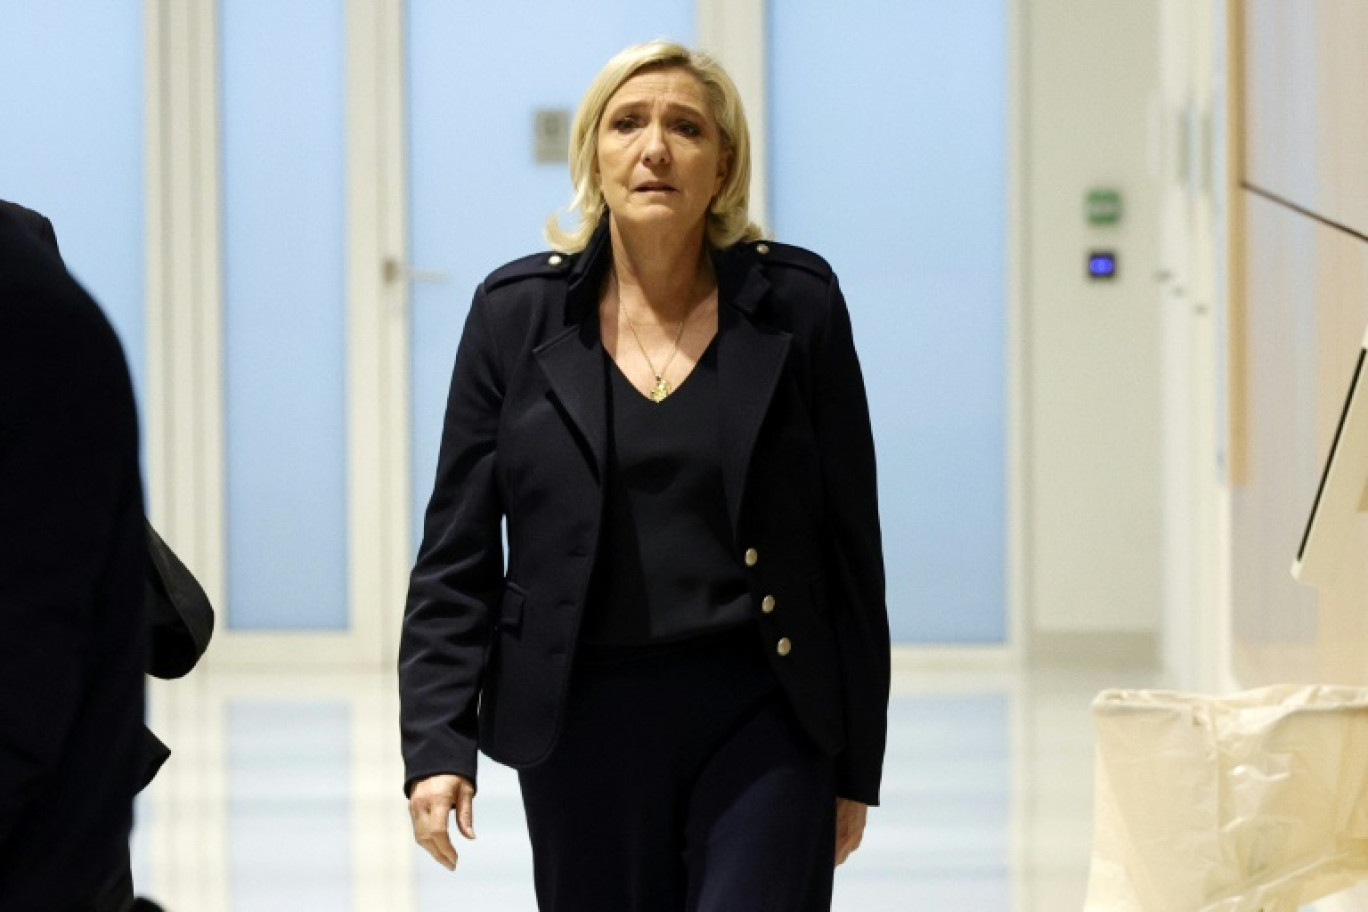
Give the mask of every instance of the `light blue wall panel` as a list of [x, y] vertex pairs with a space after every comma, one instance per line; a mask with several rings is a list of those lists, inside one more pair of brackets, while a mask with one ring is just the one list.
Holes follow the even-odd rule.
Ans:
[[143, 89], [143, 24], [141, 0], [43, 0], [0, 0], [0, 125], [0, 196], [42, 212], [52, 220], [68, 267], [104, 309], [124, 345], [140, 403], [144, 401], [145, 353]]
[[228, 618], [234, 629], [344, 629], [347, 623], [346, 556], [346, 430], [344, 56], [343, 0], [297, 0], [284, 4], [221, 0], [222, 213], [228, 512]]
[[412, 301], [413, 372], [412, 387], [414, 549], [421, 535], [421, 522], [432, 487], [448, 384], [460, 331], [475, 286], [493, 269], [512, 258], [544, 249], [541, 231], [548, 215], [569, 203], [572, 193], [566, 164], [538, 165], [533, 162], [533, 111], [539, 107], [575, 108], [585, 87], [605, 62], [625, 46], [665, 35], [688, 44], [694, 34], [694, 3], [689, 0], [589, 0], [571, 4], [532, 0], [479, 4], [453, 3], [443, 0], [412, 0], [407, 4], [411, 247], [414, 267], [448, 273], [449, 281], [439, 285], [415, 285]]
[[769, 14], [771, 192], [775, 237], [817, 250], [834, 264], [848, 299], [868, 386], [878, 448], [892, 627], [895, 639], [925, 642], [1002, 643], [1007, 633], [1005, 581], [1006, 29], [1005, 0], [908, 0], [896, 3], [879, 0], [771, 0]]

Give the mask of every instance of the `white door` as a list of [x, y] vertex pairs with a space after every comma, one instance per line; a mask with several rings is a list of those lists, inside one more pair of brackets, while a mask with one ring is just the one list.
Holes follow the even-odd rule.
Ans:
[[154, 521], [204, 583], [219, 613], [210, 663], [219, 667], [378, 667], [395, 649], [387, 617], [400, 611], [406, 555], [406, 408], [404, 284], [383, 265], [403, 251], [402, 174], [395, 150], [401, 127], [399, 6], [379, 0], [296, 0], [284, 5], [248, 0], [201, 0], [187, 4], [148, 4], [150, 307], [154, 444], [148, 453]]

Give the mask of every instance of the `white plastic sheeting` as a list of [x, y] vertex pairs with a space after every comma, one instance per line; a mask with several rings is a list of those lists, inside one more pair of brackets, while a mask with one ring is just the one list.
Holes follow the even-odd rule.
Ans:
[[1279, 686], [1219, 697], [1159, 691], [1105, 691], [1091, 706], [1097, 735], [1094, 847], [1085, 912], [1294, 912], [1305, 904], [1347, 888], [1368, 875], [1368, 689]]

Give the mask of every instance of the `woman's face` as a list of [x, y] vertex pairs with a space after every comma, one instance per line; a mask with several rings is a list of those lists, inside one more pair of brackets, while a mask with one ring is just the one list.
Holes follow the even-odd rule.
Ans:
[[685, 231], [702, 227], [709, 205], [722, 186], [729, 166], [729, 155], [723, 150], [721, 135], [701, 83], [685, 69], [671, 68], [641, 72], [626, 80], [607, 103], [598, 128], [596, 172], [605, 201], [618, 227], [650, 227]]

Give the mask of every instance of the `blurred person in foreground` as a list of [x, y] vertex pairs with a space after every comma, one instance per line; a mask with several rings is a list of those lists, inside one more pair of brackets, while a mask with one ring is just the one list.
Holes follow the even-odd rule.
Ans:
[[477, 750], [518, 770], [534, 857], [536, 893], [543, 912], [813, 912], [830, 909], [833, 870], [861, 843], [868, 805], [877, 804], [886, 734], [889, 652], [872, 433], [846, 305], [831, 266], [811, 251], [763, 240], [748, 215], [749, 141], [738, 92], [715, 60], [671, 42], [631, 46], [610, 61], [589, 86], [572, 127], [571, 164], [579, 225], [547, 227], [554, 249], [496, 269], [477, 289], [455, 359], [436, 478], [406, 608], [400, 660], [405, 782], [416, 840], [449, 869], [458, 861], [446, 821], [472, 839]]
[[19, 223], [10, 207], [0, 207], [0, 910], [76, 912], [109, 908], [107, 897], [125, 872], [133, 799], [141, 772], [145, 637], [143, 612], [145, 552], [136, 413], [129, 376], [118, 340], [100, 310], [63, 268], [59, 258]]
[[[195, 667], [207, 648], [214, 626], [214, 612], [206, 594], [195, 577], [149, 523], [144, 521], [148, 559], [145, 566], [144, 613], [147, 647], [147, 673], [166, 680], [183, 677]], [[130, 858], [126, 849], [119, 873], [103, 891], [95, 912], [161, 912], [162, 907], [146, 897], [135, 897]], [[50, 220], [39, 212], [6, 200], [0, 200], [0, 211], [8, 212], [61, 261], [61, 254], [55, 230]], [[172, 751], [144, 724], [138, 792], [147, 787], [170, 756]]]

